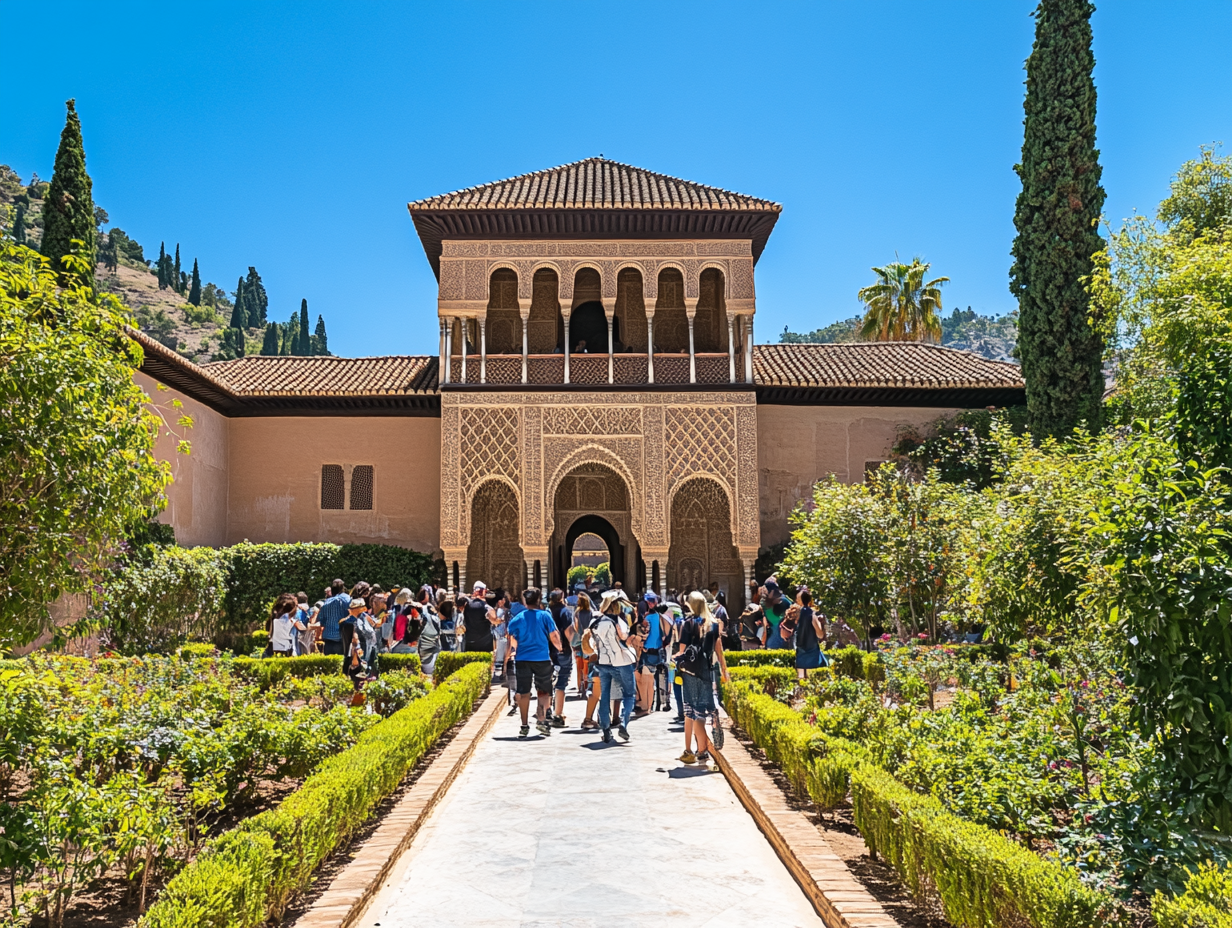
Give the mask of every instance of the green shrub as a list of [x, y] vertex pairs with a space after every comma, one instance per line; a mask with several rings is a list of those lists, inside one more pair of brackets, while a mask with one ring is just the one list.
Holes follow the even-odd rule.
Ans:
[[728, 668], [732, 681], [750, 681], [769, 696], [789, 695], [794, 691], [798, 682], [796, 672], [793, 668], [789, 668], [771, 665], [745, 665]]
[[873, 685], [874, 689], [880, 684], [884, 683], [886, 679], [885, 659], [880, 652], [865, 652], [863, 656], [862, 674], [864, 679]]
[[448, 678], [461, 668], [470, 663], [485, 662], [491, 664], [494, 655], [488, 652], [441, 652], [437, 657], [434, 670], [434, 681], [438, 682]]
[[852, 646], [847, 646], [842, 648], [828, 649], [825, 654], [836, 674], [854, 679], [865, 679], [864, 665], [865, 657], [868, 653], [859, 648]]
[[729, 667], [740, 666], [759, 666], [770, 665], [784, 667], [795, 667], [795, 651], [790, 649], [780, 649], [772, 650], [758, 649], [758, 650], [734, 652], [725, 652], [725, 658]]
[[381, 653], [379, 659], [379, 665], [382, 674], [388, 671], [403, 671], [416, 674], [423, 673], [420, 657], [416, 654]]
[[440, 735], [466, 716], [490, 684], [490, 671], [486, 666], [464, 667], [430, 694], [408, 705], [363, 734], [352, 748], [325, 760], [301, 787], [275, 808], [246, 820], [234, 829], [210, 840], [201, 854], [170, 881], [140, 924], [145, 928], [255, 928], [280, 915], [292, 897], [309, 885], [319, 864], [369, 819], [381, 801], [391, 793]]
[[1152, 914], [1160, 928], [1232, 928], [1232, 866], [1218, 867], [1211, 862], [1199, 867], [1198, 871], [1191, 874], [1181, 895], [1172, 898], [1158, 891], [1152, 902]]
[[207, 643], [189, 643], [181, 646], [178, 651], [178, 655], [183, 659], [191, 659], [212, 658], [216, 656], [217, 652], [213, 644]]
[[295, 657], [255, 658], [249, 657], [235, 657], [234, 664], [237, 672], [255, 681], [261, 691], [265, 691], [288, 677], [310, 677], [325, 674], [340, 674], [342, 670], [342, 656], [314, 654]]

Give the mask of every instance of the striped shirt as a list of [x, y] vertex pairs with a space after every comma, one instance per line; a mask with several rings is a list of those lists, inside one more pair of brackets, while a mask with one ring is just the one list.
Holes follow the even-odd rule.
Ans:
[[318, 619], [323, 628], [322, 633], [322, 639], [334, 641], [340, 640], [340, 634], [339, 623], [349, 615], [350, 596], [345, 593], [340, 593], [325, 600], [322, 605], [318, 614]]

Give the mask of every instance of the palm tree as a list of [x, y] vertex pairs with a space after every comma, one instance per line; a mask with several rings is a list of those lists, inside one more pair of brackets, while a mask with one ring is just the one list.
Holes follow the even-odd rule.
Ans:
[[860, 337], [869, 340], [898, 341], [941, 341], [942, 329], [938, 314], [942, 309], [940, 288], [950, 280], [947, 276], [924, 281], [931, 265], [915, 257], [910, 264], [897, 261], [872, 269], [879, 281], [858, 291], [858, 299], [868, 307], [860, 329]]

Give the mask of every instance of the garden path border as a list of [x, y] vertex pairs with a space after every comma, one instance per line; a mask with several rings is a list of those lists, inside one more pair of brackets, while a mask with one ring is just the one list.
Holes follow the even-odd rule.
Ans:
[[780, 788], [734, 736], [729, 736], [722, 751], [712, 748], [713, 755], [733, 790], [812, 904], [818, 915], [829, 928], [897, 928], [900, 923], [858, 882], [842, 859], [834, 852], [817, 827], [805, 814], [789, 806]]
[[507, 690], [504, 686], [492, 688], [458, 733], [420, 776], [403, 797], [382, 819], [380, 824], [326, 889], [294, 923], [293, 928], [349, 928], [361, 918], [371, 901], [387, 880], [395, 864], [471, 757], [475, 749], [507, 706]]

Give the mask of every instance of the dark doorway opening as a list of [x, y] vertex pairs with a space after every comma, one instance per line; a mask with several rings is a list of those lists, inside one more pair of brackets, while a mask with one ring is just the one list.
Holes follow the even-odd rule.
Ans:
[[625, 587], [625, 554], [619, 538], [619, 534], [609, 521], [600, 516], [591, 514], [579, 517], [569, 528], [566, 534], [564, 543], [556, 553], [556, 576], [554, 585], [564, 589], [567, 583], [568, 572], [571, 562], [574, 543], [582, 535], [588, 533], [596, 535], [603, 540], [607, 547], [609, 555], [609, 566], [612, 582], [621, 582]]
[[601, 302], [591, 301], [582, 304], [573, 310], [570, 319], [570, 352], [577, 352], [579, 343], [586, 341], [584, 352], [606, 354], [608, 350], [606, 316]]

